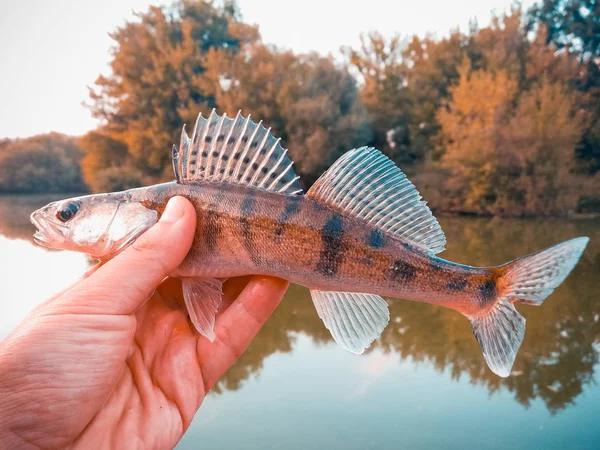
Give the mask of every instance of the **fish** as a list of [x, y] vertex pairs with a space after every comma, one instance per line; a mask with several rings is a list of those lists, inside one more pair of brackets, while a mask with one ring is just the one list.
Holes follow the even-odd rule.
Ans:
[[267, 128], [238, 112], [234, 118], [212, 111], [206, 118], [199, 114], [190, 139], [183, 126], [179, 148], [172, 146], [174, 181], [117, 192], [87, 195], [50, 203], [30, 215], [37, 230], [33, 238], [40, 246], [83, 252], [103, 262], [115, 257], [158, 221], [170, 197], [185, 196], [194, 206], [198, 218], [193, 244], [183, 263], [170, 275], [181, 279], [184, 300], [191, 322], [198, 333], [213, 342], [215, 316], [221, 302], [223, 280], [236, 276], [263, 275], [279, 277], [308, 288], [318, 314], [336, 342], [351, 353], [362, 354], [387, 326], [390, 316], [386, 297], [430, 303], [456, 310], [468, 319], [490, 370], [501, 377], [508, 377], [525, 333], [525, 319], [514, 306], [519, 303], [538, 306], [562, 283], [578, 262], [588, 242], [588, 237], [578, 237], [496, 267], [476, 267], [455, 263], [436, 256], [445, 248], [446, 238], [438, 222], [413, 184], [389, 158], [375, 148], [364, 146], [347, 151], [304, 193], [286, 150]]

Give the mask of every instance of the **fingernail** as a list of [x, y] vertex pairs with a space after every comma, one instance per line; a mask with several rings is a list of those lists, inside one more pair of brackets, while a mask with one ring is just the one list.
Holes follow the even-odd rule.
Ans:
[[172, 197], [174, 198], [170, 199], [160, 219], [161, 222], [173, 223], [180, 219], [184, 214], [184, 209], [181, 198], [177, 197]]

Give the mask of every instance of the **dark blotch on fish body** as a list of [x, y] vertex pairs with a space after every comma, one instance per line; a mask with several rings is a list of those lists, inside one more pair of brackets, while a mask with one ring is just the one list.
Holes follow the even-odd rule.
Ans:
[[336, 276], [343, 256], [343, 241], [344, 233], [342, 217], [337, 213], [332, 213], [320, 231], [322, 244], [319, 260], [316, 267], [317, 271], [326, 276]]
[[218, 243], [221, 233], [221, 226], [219, 225], [220, 217], [217, 213], [213, 211], [209, 211], [207, 215], [203, 233], [205, 240], [205, 247], [209, 252], [213, 252], [217, 247]]
[[411, 265], [400, 259], [395, 261], [390, 269], [390, 278], [395, 281], [409, 282], [413, 280], [416, 275], [416, 269]]
[[374, 228], [369, 234], [367, 241], [367, 243], [370, 247], [375, 248], [380, 248], [384, 246], [385, 244], [385, 239], [384, 235], [382, 231], [376, 228]]
[[478, 286], [479, 294], [480, 294], [480, 298], [483, 304], [486, 304], [495, 299], [497, 295], [497, 291], [496, 282], [494, 278], [489, 278]]
[[446, 285], [448, 289], [455, 291], [462, 291], [467, 287], [468, 283], [468, 281], [463, 277], [453, 277], [448, 281]]
[[277, 237], [281, 236], [285, 227], [286, 223], [290, 221], [300, 210], [300, 203], [303, 197], [299, 196], [288, 196], [285, 201], [284, 209], [277, 221], [274, 232]]
[[240, 218], [241, 230], [245, 248], [254, 264], [260, 264], [260, 258], [256, 250], [250, 227], [249, 218], [253, 216], [256, 201], [253, 190], [249, 190], [241, 204], [241, 216]]
[[212, 204], [209, 206], [205, 221], [203, 234], [206, 248], [209, 252], [213, 252], [217, 248], [220, 237], [221, 236], [222, 228], [220, 224], [220, 216], [216, 211], [216, 207], [222, 200], [226, 193], [225, 189], [221, 188], [215, 198]]

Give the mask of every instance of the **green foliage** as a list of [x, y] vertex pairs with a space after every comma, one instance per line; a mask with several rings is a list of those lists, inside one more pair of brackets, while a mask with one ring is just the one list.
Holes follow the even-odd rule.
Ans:
[[582, 106], [590, 112], [590, 119], [582, 139], [578, 145], [576, 151], [578, 159], [581, 163], [580, 170], [589, 174], [594, 174], [600, 171], [600, 3], [596, 0], [544, 0], [530, 8], [528, 14], [530, 28], [544, 28], [547, 43], [551, 43], [566, 53], [576, 55], [582, 63], [580, 71], [580, 76], [574, 79], [576, 87], [585, 94], [585, 102]]
[[87, 189], [83, 181], [79, 165], [82, 154], [76, 144], [76, 139], [59, 133], [51, 133], [23, 139], [9, 140], [7, 139], [0, 141], [0, 192], [6, 193], [71, 192], [81, 192]]
[[600, 56], [600, 3], [596, 0], [542, 0], [541, 2], [533, 6], [529, 12], [530, 19], [532, 24], [542, 24], [546, 26], [548, 31], [548, 42], [552, 41], [560, 48], [565, 48], [580, 54], [585, 59]]

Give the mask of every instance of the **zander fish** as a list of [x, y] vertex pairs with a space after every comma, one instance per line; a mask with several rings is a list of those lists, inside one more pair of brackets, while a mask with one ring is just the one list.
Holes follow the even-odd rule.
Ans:
[[157, 221], [171, 196], [184, 196], [194, 204], [198, 218], [193, 246], [182, 264], [171, 276], [182, 278], [184, 298], [192, 323], [200, 334], [214, 341], [215, 314], [221, 301], [221, 278], [258, 274], [280, 277], [309, 288], [318, 313], [335, 340], [350, 352], [361, 353], [378, 337], [389, 321], [388, 305], [381, 295], [443, 305], [467, 316], [490, 370], [502, 377], [508, 376], [525, 333], [525, 320], [513, 306], [517, 302], [538, 305], [567, 277], [578, 261], [589, 239], [581, 236], [497, 267], [472, 267], [437, 258], [447, 242], [439, 224], [408, 178], [385, 156], [374, 148], [362, 147], [343, 154], [303, 196], [291, 162], [279, 141], [267, 129], [238, 114], [234, 119], [212, 112], [208, 119], [198, 116], [191, 140], [183, 129], [180, 148], [173, 147], [172, 161], [176, 181], [114, 193], [84, 196], [52, 203], [32, 213], [31, 222], [38, 228], [34, 241], [48, 247], [84, 252], [100, 260], [108, 260], [120, 252]]

